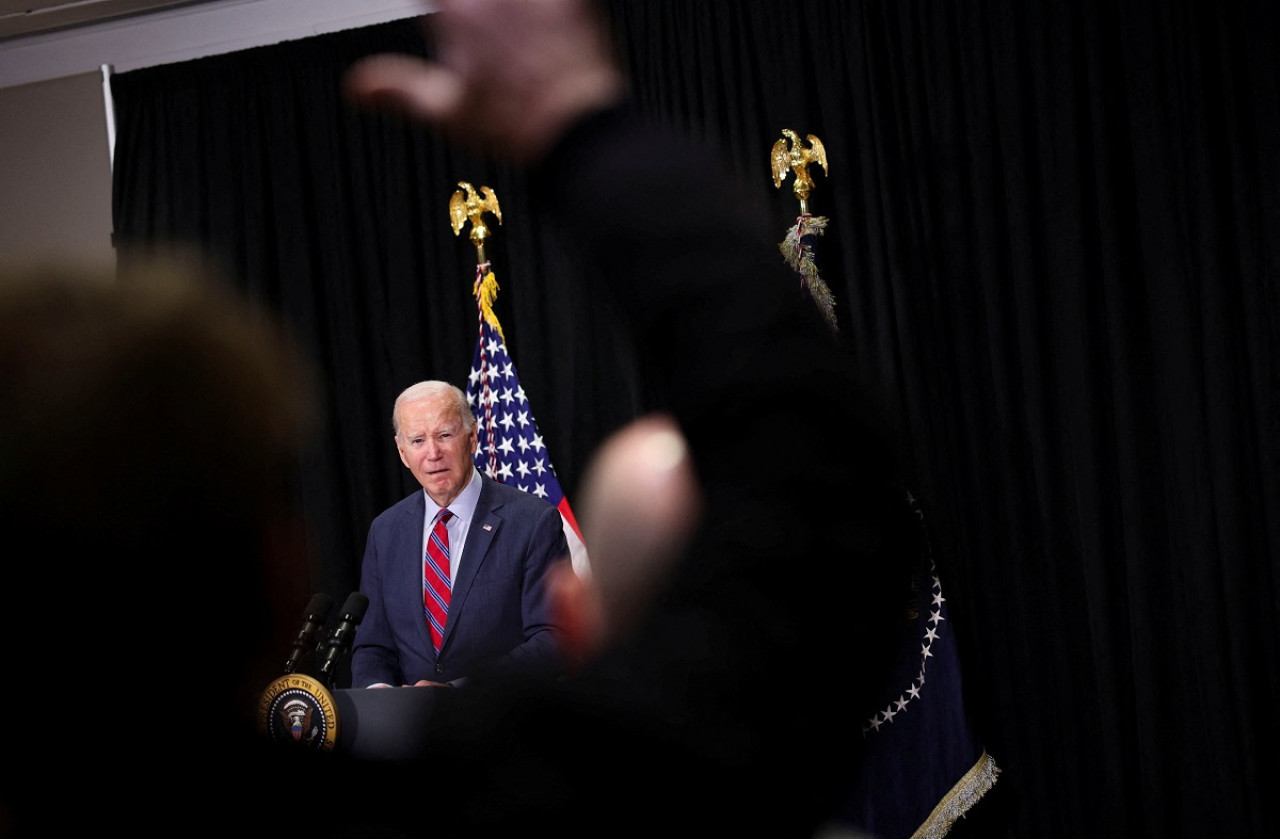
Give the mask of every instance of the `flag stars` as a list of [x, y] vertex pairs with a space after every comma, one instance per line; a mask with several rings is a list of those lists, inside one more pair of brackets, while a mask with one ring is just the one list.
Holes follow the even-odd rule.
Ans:
[[547, 455], [545, 441], [539, 433], [528, 402], [527, 394], [519, 382], [515, 366], [499, 330], [482, 318], [479, 337], [468, 378], [467, 399], [477, 419], [478, 448], [474, 459], [475, 467], [488, 477], [544, 499], [554, 505], [563, 504], [563, 494]]
[[928, 617], [921, 619], [920, 669], [915, 681], [907, 687], [899, 698], [893, 701], [886, 711], [872, 716], [863, 729], [864, 735], [879, 728], [892, 720], [895, 714], [904, 713], [911, 702], [921, 698], [923, 689], [926, 683], [926, 665], [929, 658], [934, 657], [931, 646], [941, 638], [940, 624], [945, 620], [942, 604], [946, 601], [942, 595], [940, 581], [937, 575], [932, 574], [932, 604], [935, 608], [931, 609]]

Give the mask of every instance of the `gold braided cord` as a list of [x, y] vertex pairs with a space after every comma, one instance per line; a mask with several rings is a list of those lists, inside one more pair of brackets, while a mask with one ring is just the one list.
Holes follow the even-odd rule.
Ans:
[[477, 266], [476, 278], [473, 287], [473, 294], [477, 299], [481, 315], [488, 324], [496, 330], [501, 338], [505, 341], [505, 336], [492, 307], [499, 287], [494, 273], [489, 268], [489, 263], [485, 262]]
[[912, 835], [911, 839], [942, 839], [958, 819], [964, 816], [995, 784], [1000, 771], [994, 760], [984, 749], [978, 760], [939, 802], [924, 822]]

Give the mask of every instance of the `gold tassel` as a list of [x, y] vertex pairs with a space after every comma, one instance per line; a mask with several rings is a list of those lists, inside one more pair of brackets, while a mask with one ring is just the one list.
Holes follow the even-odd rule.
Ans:
[[808, 235], [818, 236], [824, 234], [828, 221], [827, 217], [802, 215], [788, 232], [784, 240], [779, 247], [789, 266], [800, 275], [802, 285], [834, 332], [838, 327], [834, 309], [835, 304], [834, 297], [830, 289], [820, 276], [815, 262], [811, 245], [803, 240]]
[[477, 299], [481, 314], [485, 321], [498, 332], [499, 336], [505, 341], [505, 336], [492, 307], [499, 287], [494, 273], [489, 269], [490, 263], [486, 262], [477, 266], [476, 277], [473, 287], [473, 295]]

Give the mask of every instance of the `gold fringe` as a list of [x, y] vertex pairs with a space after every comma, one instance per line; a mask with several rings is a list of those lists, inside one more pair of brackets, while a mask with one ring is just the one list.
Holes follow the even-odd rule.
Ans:
[[476, 278], [473, 287], [473, 294], [477, 299], [481, 314], [485, 321], [498, 332], [499, 336], [505, 341], [505, 336], [492, 308], [499, 287], [495, 275], [489, 268], [489, 262], [477, 266]]
[[994, 785], [1001, 770], [985, 749], [979, 759], [952, 788], [935, 807], [927, 819], [913, 834], [911, 839], [942, 839], [958, 819], [964, 816]]
[[810, 235], [822, 235], [825, 231], [828, 221], [827, 217], [802, 215], [788, 232], [779, 248], [789, 266], [800, 275], [802, 284], [834, 332], [838, 329], [834, 308], [835, 300], [830, 289], [820, 276], [814, 259], [811, 245], [802, 241], [804, 237]]

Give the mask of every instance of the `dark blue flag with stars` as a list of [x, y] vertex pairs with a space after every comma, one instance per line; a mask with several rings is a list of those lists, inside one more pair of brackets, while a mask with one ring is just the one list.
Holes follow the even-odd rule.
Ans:
[[[906, 495], [919, 523], [921, 552], [915, 574], [916, 588], [905, 607], [894, 673], [880, 710], [862, 724], [866, 750], [839, 821], [876, 839], [942, 839], [994, 785], [1001, 770], [973, 730], [965, 705], [959, 651], [951, 627], [941, 583], [931, 554], [922, 509], [910, 494]], [[818, 308], [833, 331], [838, 331], [832, 294], [819, 275], [815, 257], [816, 238], [824, 233], [828, 219], [804, 212], [778, 246], [786, 262], [799, 277], [803, 292]]]
[[907, 495], [921, 525], [922, 551], [916, 573], [917, 582], [905, 609], [894, 674], [882, 699], [883, 706], [862, 724], [866, 748], [844, 817], [851, 825], [877, 839], [941, 839], [994, 786], [1001, 771], [972, 728], [965, 704], [959, 652], [918, 504]]

